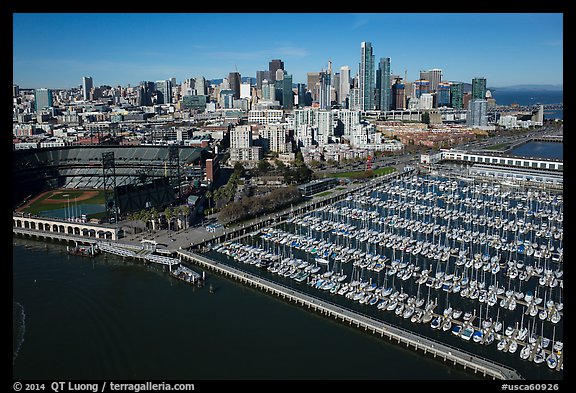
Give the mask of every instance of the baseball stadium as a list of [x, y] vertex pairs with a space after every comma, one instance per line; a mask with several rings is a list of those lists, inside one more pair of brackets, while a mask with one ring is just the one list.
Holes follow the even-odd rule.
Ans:
[[198, 185], [205, 177], [207, 159], [212, 158], [212, 153], [202, 148], [181, 146], [108, 146], [68, 147], [13, 151], [12, 182], [13, 211], [39, 216], [72, 219], [119, 216], [150, 207], [162, 208], [171, 204], [178, 199], [186, 196], [193, 184]]

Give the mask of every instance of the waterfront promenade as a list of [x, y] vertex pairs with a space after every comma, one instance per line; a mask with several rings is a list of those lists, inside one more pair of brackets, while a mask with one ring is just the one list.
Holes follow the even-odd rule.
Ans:
[[451, 362], [489, 378], [505, 380], [517, 380], [524, 379], [515, 370], [465, 351], [391, 325], [343, 308], [337, 305], [254, 275], [217, 262], [190, 251], [181, 249], [176, 252], [183, 261], [188, 261], [203, 268], [213, 271], [259, 289], [318, 312], [329, 317], [371, 332], [382, 337], [421, 351], [436, 358], [440, 358], [446, 362]]
[[119, 243], [137, 245], [143, 240], [155, 241], [167, 250], [175, 251], [181, 248], [201, 248], [209, 244], [237, 239], [260, 228], [279, 225], [288, 218], [302, 214], [322, 206], [336, 202], [345, 198], [352, 193], [370, 190], [380, 184], [398, 177], [410, 176], [414, 174], [414, 170], [404, 172], [399, 171], [377, 177], [365, 182], [354, 183], [332, 189], [332, 193], [328, 195], [316, 196], [297, 205], [285, 208], [279, 211], [264, 215], [229, 226], [216, 228], [214, 232], [209, 232], [203, 227], [191, 227], [177, 231], [159, 230], [151, 232], [147, 231], [136, 234], [128, 235], [118, 240]]

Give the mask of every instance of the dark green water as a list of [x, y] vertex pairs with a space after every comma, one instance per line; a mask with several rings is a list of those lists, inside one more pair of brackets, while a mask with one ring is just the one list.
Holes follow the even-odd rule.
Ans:
[[396, 345], [229, 280], [209, 274], [208, 281], [216, 290], [211, 295], [207, 287], [197, 288], [171, 278], [161, 271], [124, 261], [120, 258], [108, 255], [91, 259], [67, 255], [63, 245], [13, 238], [13, 347], [15, 354], [12, 373], [15, 379], [183, 379], [193, 380], [212, 379], [343, 379], [475, 379], [474, 374]]

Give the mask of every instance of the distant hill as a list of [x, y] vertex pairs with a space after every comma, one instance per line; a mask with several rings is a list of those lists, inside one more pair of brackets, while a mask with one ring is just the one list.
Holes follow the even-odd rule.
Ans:
[[524, 85], [517, 85], [501, 87], [491, 87], [487, 89], [495, 91], [563, 91], [563, 85], [555, 85], [545, 84], [541, 85], [533, 84], [526, 84]]
[[[212, 79], [208, 81], [213, 85], [218, 85], [222, 83], [223, 82], [223, 78], [219, 78], [221, 79]], [[241, 77], [242, 84], [248, 82], [249, 78], [252, 82], [255, 82], [256, 79], [253, 77]]]
[[[250, 79], [251, 84], [254, 85], [255, 85], [256, 81], [256, 78], [252, 77], [241, 77], [242, 83], [247, 83]], [[210, 84], [214, 86], [216, 86], [222, 83], [223, 82], [223, 78], [219, 79], [213, 79], [209, 80]], [[293, 88], [297, 88], [298, 86], [298, 84], [297, 83], [293, 83], [292, 86]]]

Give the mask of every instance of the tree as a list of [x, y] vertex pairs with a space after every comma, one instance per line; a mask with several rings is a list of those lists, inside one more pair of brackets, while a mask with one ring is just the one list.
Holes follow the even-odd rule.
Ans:
[[206, 197], [208, 201], [209, 205], [209, 209], [211, 209], [211, 202], [213, 195], [212, 191], [208, 190], [205, 194]]
[[304, 160], [303, 155], [301, 151], [297, 151], [295, 157], [295, 165], [300, 165], [304, 164]]
[[281, 160], [277, 159], [276, 158], [274, 162], [277, 169], [278, 170], [283, 174], [287, 167], [286, 166]]
[[170, 225], [171, 219], [173, 216], [173, 212], [171, 208], [170, 207], [166, 207], [164, 214], [166, 218], [168, 225], [168, 230], [170, 230]]
[[236, 174], [237, 173], [239, 177], [243, 176], [245, 172], [245, 168], [240, 162], [236, 162], [234, 165], [234, 174]]
[[150, 216], [153, 223], [153, 228], [156, 228], [156, 224], [158, 223], [159, 214], [156, 208], [153, 207], [150, 211]]
[[190, 213], [190, 209], [188, 205], [186, 204], [179, 206], [179, 212], [184, 218], [184, 227], [186, 228], [188, 225], [188, 217]]
[[271, 165], [268, 161], [264, 160], [262, 160], [258, 162], [257, 166], [258, 172], [262, 175], [269, 171], [271, 167]]
[[430, 114], [428, 112], [424, 112], [421, 117], [422, 123], [429, 125], [430, 123]]
[[311, 180], [312, 174], [313, 172], [305, 165], [301, 165], [303, 166], [298, 166], [296, 170], [296, 179], [298, 183], [303, 183], [308, 182]]
[[316, 160], [311, 160], [309, 164], [310, 166], [310, 167], [314, 168], [318, 168], [320, 166], [320, 162]]

